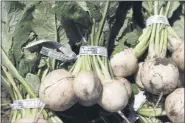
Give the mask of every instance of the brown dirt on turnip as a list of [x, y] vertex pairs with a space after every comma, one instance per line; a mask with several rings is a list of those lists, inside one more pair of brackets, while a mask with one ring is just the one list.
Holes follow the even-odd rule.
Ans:
[[156, 59], [155, 57], [155, 61], [156, 61], [154, 65], [156, 66], [160, 64], [164, 65], [165, 66], [170, 65], [168, 64], [173, 64], [175, 67], [176, 65], [173, 61], [166, 58], [161, 58], [157, 57]]
[[177, 116], [178, 113], [174, 110], [172, 110], [168, 113], [172, 116]]

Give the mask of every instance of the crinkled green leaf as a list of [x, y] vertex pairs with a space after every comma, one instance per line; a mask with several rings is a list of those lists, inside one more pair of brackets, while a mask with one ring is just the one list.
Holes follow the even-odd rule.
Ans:
[[33, 68], [34, 70], [36, 60], [38, 59], [38, 53], [34, 52], [35, 53], [32, 53], [28, 51], [24, 51], [24, 55], [20, 60], [18, 66], [18, 70], [22, 76], [25, 76], [27, 74], [25, 73], [32, 72]]
[[139, 119], [141, 123], [162, 123], [162, 121], [155, 117], [150, 117], [152, 118], [146, 117], [139, 115]]
[[102, 16], [102, 14], [100, 10], [100, 6], [99, 3], [92, 1], [87, 1], [86, 3], [90, 13], [91, 17], [92, 17], [98, 22], [101, 20]]
[[130, 45], [132, 47], [137, 46], [135, 45], [139, 42], [137, 42], [140, 35], [138, 33], [136, 29], [135, 29], [131, 32], [126, 34], [127, 38], [127, 39], [126, 43]]
[[127, 31], [128, 27], [134, 22], [132, 22], [133, 10], [131, 7], [130, 10], [128, 10], [126, 17], [126, 18], [123, 25], [119, 31], [118, 35], [116, 36], [116, 40], [120, 40], [120, 39], [128, 30]]
[[90, 19], [88, 14], [86, 10], [85, 12], [84, 10], [77, 2], [73, 1], [56, 1], [55, 3], [55, 7], [53, 8], [57, 16], [57, 18], [61, 19], [61, 21], [69, 20], [73, 20], [73, 21], [82, 25], [86, 28], [88, 28], [90, 25]]
[[[70, 45], [76, 45], [81, 44], [82, 40], [82, 38], [84, 35], [85, 29], [89, 28], [91, 23], [90, 22], [90, 18], [88, 12], [83, 9], [77, 2], [71, 1], [67, 2], [62, 1], [59, 1], [55, 2], [55, 7], [53, 8], [56, 14], [57, 18], [61, 21], [62, 25], [62, 27], [59, 27], [58, 31], [59, 35], [59, 38], [61, 41], [60, 37], [61, 38], [65, 36], [60, 36], [62, 34], [63, 34], [65, 31], [68, 38]], [[62, 28], [62, 30], [59, 29]]]
[[34, 92], [34, 93], [38, 95], [40, 84], [41, 82], [38, 76], [35, 75], [30, 73], [27, 73], [25, 78], [26, 82], [27, 82]]
[[168, 12], [167, 17], [170, 18], [172, 17], [173, 13], [180, 5], [180, 3], [176, 1], [172, 1], [174, 2], [171, 2], [169, 11]]
[[112, 55], [116, 55], [115, 54], [120, 52], [124, 50], [126, 48], [125, 43], [125, 42], [127, 39], [126, 35], [125, 37], [124, 35], [121, 40], [120, 39], [117, 45], [116, 45], [112, 54]]
[[62, 45], [69, 46], [68, 43], [69, 40], [63, 27], [60, 22], [56, 16], [53, 6], [52, 6], [53, 4], [48, 2], [44, 2], [44, 3], [39, 4], [35, 6], [35, 9], [33, 13], [33, 21], [32, 28], [37, 35], [38, 35], [38, 39], [45, 39], [54, 40], [60, 42]]
[[[7, 2], [2, 2], [2, 21], [1, 19], [2, 25], [2, 46], [5, 51], [10, 58], [13, 63], [14, 63], [14, 59], [15, 57], [16, 63], [21, 56], [21, 46], [26, 42], [27, 42], [28, 37], [24, 36], [25, 35], [29, 36], [29, 31], [26, 30], [24, 22], [28, 20], [25, 19], [28, 19], [29, 15], [28, 13], [30, 13], [28, 10], [32, 9], [19, 1], [5, 1]], [[15, 55], [15, 56], [13, 59], [13, 55]], [[18, 44], [18, 45], [15, 44], [19, 43]], [[9, 49], [13, 48], [12, 49], [12, 50]]]
[[10, 34], [8, 28], [9, 30], [8, 25], [9, 24], [5, 24], [3, 21], [2, 25], [2, 29], [1, 27], [2, 31], [2, 39], [1, 37], [2, 41], [2, 47], [7, 54], [8, 54], [9, 50], [11, 49], [13, 41], [12, 43], [12, 35]]
[[119, 5], [119, 2], [117, 1], [118, 2], [112, 1], [111, 0], [110, 5], [108, 12], [108, 16], [111, 17], [115, 16], [117, 9]]
[[27, 72], [31, 72], [30, 69], [31, 69], [26, 60], [24, 59], [20, 59], [18, 67], [18, 72], [19, 70], [20, 75], [25, 76]]
[[31, 53], [30, 51], [26, 50], [24, 50], [24, 57], [26, 61], [31, 62], [35, 62], [38, 58], [38, 53], [37, 52]]
[[43, 67], [47, 65], [47, 63], [46, 59], [43, 58], [40, 60], [40, 64], [39, 62], [38, 68], [39, 68]]
[[55, 14], [52, 11], [52, 4], [48, 2], [49, 3], [43, 3], [36, 5], [33, 14], [32, 12], [33, 16], [33, 21], [32, 28], [37, 35], [38, 35], [38, 39], [48, 39], [57, 41], [57, 22]]
[[136, 46], [137, 42], [138, 44], [138, 39], [140, 35], [140, 34], [135, 28], [132, 32], [128, 32], [119, 40], [118, 45], [116, 45], [115, 49], [114, 47], [113, 55], [120, 52], [125, 48], [128, 47], [132, 47]]
[[184, 40], [185, 39], [184, 34], [184, 16], [182, 16], [184, 15], [180, 16], [178, 20], [175, 21], [173, 25], [173, 29], [174, 29], [178, 36]]
[[69, 39], [67, 35], [66, 31], [63, 27], [62, 24], [58, 29], [57, 33], [58, 37], [58, 39], [59, 43], [69, 48], [70, 48], [69, 43]]
[[85, 1], [78, 1], [80, 2], [76, 1], [78, 4], [79, 5], [83, 8], [84, 11], [89, 11], [89, 7], [88, 9], [87, 5]]
[[156, 108], [155, 111], [156, 112], [154, 112], [154, 108], [144, 107], [146, 108], [142, 107], [139, 109], [138, 109], [137, 113], [144, 116], [150, 116], [151, 113], [151, 117], [153, 112], [155, 113], [152, 115], [155, 116], [165, 116], [166, 115], [166, 111], [165, 113], [164, 109], [160, 108]]
[[16, 65], [17, 63], [18, 65], [19, 61], [23, 55], [23, 52], [22, 47], [29, 42], [31, 42], [33, 39], [33, 37], [30, 37], [32, 30], [30, 25], [32, 24], [29, 22], [23, 22], [18, 25], [17, 26], [14, 33], [13, 42], [12, 52], [16, 61]]

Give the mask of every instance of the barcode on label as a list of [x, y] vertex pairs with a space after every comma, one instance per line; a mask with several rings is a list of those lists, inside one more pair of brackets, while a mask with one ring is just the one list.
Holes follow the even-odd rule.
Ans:
[[14, 103], [12, 104], [11, 105], [12, 109], [23, 109], [24, 108], [23, 101], [24, 100], [16, 100], [12, 102]]
[[36, 98], [37, 99], [30, 99], [20, 100], [16, 100], [12, 103], [14, 104], [11, 104], [11, 106], [13, 109], [17, 109], [32, 108], [44, 108], [45, 106], [45, 105], [41, 100]]
[[170, 25], [169, 24], [168, 20], [166, 16], [159, 15], [155, 15], [150, 17], [149, 17], [146, 22], [146, 25], [149, 25], [157, 23], [161, 23], [166, 25]]
[[96, 55], [103, 56], [107, 57], [107, 49], [105, 47], [95, 46], [82, 46], [80, 49], [80, 53], [78, 54], [83, 55]]

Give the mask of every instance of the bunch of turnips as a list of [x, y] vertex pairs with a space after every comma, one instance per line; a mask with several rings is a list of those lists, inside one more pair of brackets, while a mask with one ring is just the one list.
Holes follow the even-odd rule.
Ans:
[[[5, 19], [2, 20], [3, 34], [6, 34], [3, 39], [4, 42], [8, 42], [6, 47], [3, 43], [1, 48], [2, 52], [2, 84], [9, 94], [11, 99], [11, 108], [10, 123], [22, 123], [26, 122], [43, 123], [59, 123], [72, 122], [71, 119], [76, 122], [89, 122], [94, 116], [89, 119], [85, 117], [82, 121], [76, 121], [76, 118], [81, 120], [81, 118], [69, 116], [79, 112], [77, 108], [83, 108], [82, 110], [89, 115], [86, 109], [91, 110], [95, 106], [98, 111], [97, 116], [103, 119], [101, 115], [105, 113], [118, 115], [128, 123], [135, 123], [138, 118], [141, 123], [157, 123], [162, 122], [185, 123], [184, 118], [184, 63], [184, 38], [180, 31], [184, 26], [184, 22], [182, 18], [184, 17], [184, 2], [156, 1], [144, 1], [137, 3], [132, 1], [116, 2], [106, 1], [102, 2], [82, 1], [64, 2], [60, 1], [48, 2], [28, 2], [10, 2], [3, 5]], [[135, 6], [141, 4], [141, 7]]]
[[[92, 15], [93, 24], [92, 26], [91, 37], [88, 42], [88, 44], [84, 47], [87, 49], [80, 49], [80, 53], [78, 58], [69, 72], [67, 70], [61, 69], [54, 70], [47, 75], [43, 81], [40, 86], [40, 90], [39, 94], [42, 101], [51, 109], [55, 111], [62, 111], [67, 109], [74, 105], [77, 101], [78, 103], [84, 106], [91, 106], [95, 104], [99, 104], [104, 110], [111, 112], [117, 112], [123, 109], [127, 106], [129, 99], [131, 96], [132, 91], [130, 83], [127, 79], [121, 77], [117, 78], [113, 75], [112, 69], [107, 56], [107, 49], [103, 45], [105, 40], [101, 40], [102, 34], [102, 30], [104, 26], [110, 4], [110, 2], [107, 2], [105, 7], [102, 11], [102, 19], [100, 20], [100, 24], [97, 28], [95, 20]], [[99, 54], [86, 53], [85, 55], [81, 53], [91, 49], [100, 50]], [[90, 15], [92, 14], [90, 10]], [[97, 30], [97, 32], [94, 31]]]
[[[180, 76], [179, 71], [184, 73], [184, 41], [179, 37], [168, 23], [158, 23], [152, 22], [146, 26], [138, 40], [138, 44], [133, 48], [125, 48], [120, 52], [113, 55], [109, 62], [108, 57], [95, 54], [84, 54], [79, 57], [69, 72], [67, 70], [61, 69], [54, 70], [46, 76], [40, 87], [40, 98], [51, 110], [58, 111], [63, 111], [69, 108], [78, 102], [84, 106], [91, 106], [98, 103], [103, 109], [109, 112], [118, 112], [126, 107], [132, 94], [132, 90], [130, 82], [125, 78], [134, 74], [135, 78], [135, 81], [139, 88], [141, 88], [152, 94], [157, 95], [164, 96], [168, 95], [165, 102], [165, 108], [167, 115], [172, 122], [174, 122], [181, 118], [183, 122], [184, 113], [183, 109], [184, 105], [183, 100], [184, 92], [183, 94], [184, 88], [177, 88]], [[88, 42], [90, 42], [85, 46], [103, 46], [104, 41], [100, 40], [101, 34], [104, 24], [100, 25], [96, 28], [94, 19], [92, 17], [93, 23], [91, 33], [91, 37]], [[163, 6], [158, 10], [156, 10], [157, 1], [154, 1], [155, 6], [153, 9], [153, 15], [159, 15], [168, 17], [168, 9], [164, 9]], [[107, 2], [101, 22], [105, 21], [106, 17], [106, 12], [109, 6], [109, 2]], [[145, 52], [149, 53], [143, 62], [138, 60]], [[171, 58], [166, 58], [168, 50], [171, 52]], [[161, 97], [158, 101], [160, 102]]]

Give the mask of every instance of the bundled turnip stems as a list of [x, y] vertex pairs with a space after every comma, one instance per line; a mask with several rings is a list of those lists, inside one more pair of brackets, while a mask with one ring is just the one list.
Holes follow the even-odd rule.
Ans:
[[[159, 95], [159, 98], [153, 110], [155, 110], [159, 103], [163, 95], [169, 94], [175, 90], [177, 86], [179, 79], [179, 73], [178, 66], [184, 72], [184, 43], [175, 32], [169, 24], [168, 20], [172, 15], [174, 11], [169, 11], [173, 5], [172, 6], [173, 2], [149, 1], [143, 2], [149, 17], [146, 22], [146, 27], [143, 31], [142, 35], [138, 38], [138, 44], [133, 48], [124, 49], [122, 52], [115, 54], [111, 60], [111, 64], [113, 71], [114, 75], [118, 77], [126, 77], [131, 75], [136, 72], [136, 84], [147, 91], [155, 95]], [[138, 63], [137, 58], [140, 58], [146, 51], [148, 52], [147, 59], [146, 57], [145, 62]], [[167, 50], [172, 51], [172, 59], [166, 58]], [[145, 116], [155, 116], [159, 115], [163, 111], [158, 111], [159, 114], [155, 114], [146, 112]]]
[[[92, 15], [91, 11], [89, 11], [90, 16], [92, 21], [92, 27], [91, 31], [90, 38], [87, 42], [87, 45], [81, 46], [79, 56], [77, 60], [69, 72], [63, 69], [55, 70], [48, 74], [45, 79], [41, 84], [40, 93], [40, 97], [43, 102], [51, 109], [55, 111], [62, 111], [67, 109], [73, 106], [77, 102], [84, 106], [91, 106], [98, 103], [101, 107], [107, 111], [112, 112], [117, 112], [121, 113], [121, 110], [125, 108], [131, 95], [131, 88], [130, 84], [126, 79], [122, 78], [115, 79], [111, 69], [110, 64], [108, 58], [107, 48], [103, 46], [105, 46], [105, 42], [103, 38], [102, 32], [104, 27], [110, 2], [106, 2], [104, 9], [100, 12], [102, 13], [102, 17], [100, 21], [96, 21], [96, 20]], [[129, 121], [124, 117], [122, 118], [126, 119], [128, 123]], [[86, 2], [83, 3], [86, 4]]]
[[12, 113], [10, 121], [12, 123], [23, 123], [27, 122], [38, 123], [50, 123], [48, 122], [57, 123], [63, 123], [60, 118], [56, 116], [53, 112], [46, 109], [44, 109], [45, 104], [39, 100], [38, 95], [36, 95], [32, 89], [25, 80], [19, 73], [9, 59], [5, 53], [3, 49], [1, 49], [2, 53], [2, 63], [1, 67], [3, 71], [2, 74], [4, 75], [2, 78], [4, 83], [3, 83], [8, 89], [10, 94], [13, 101], [12, 108]]

